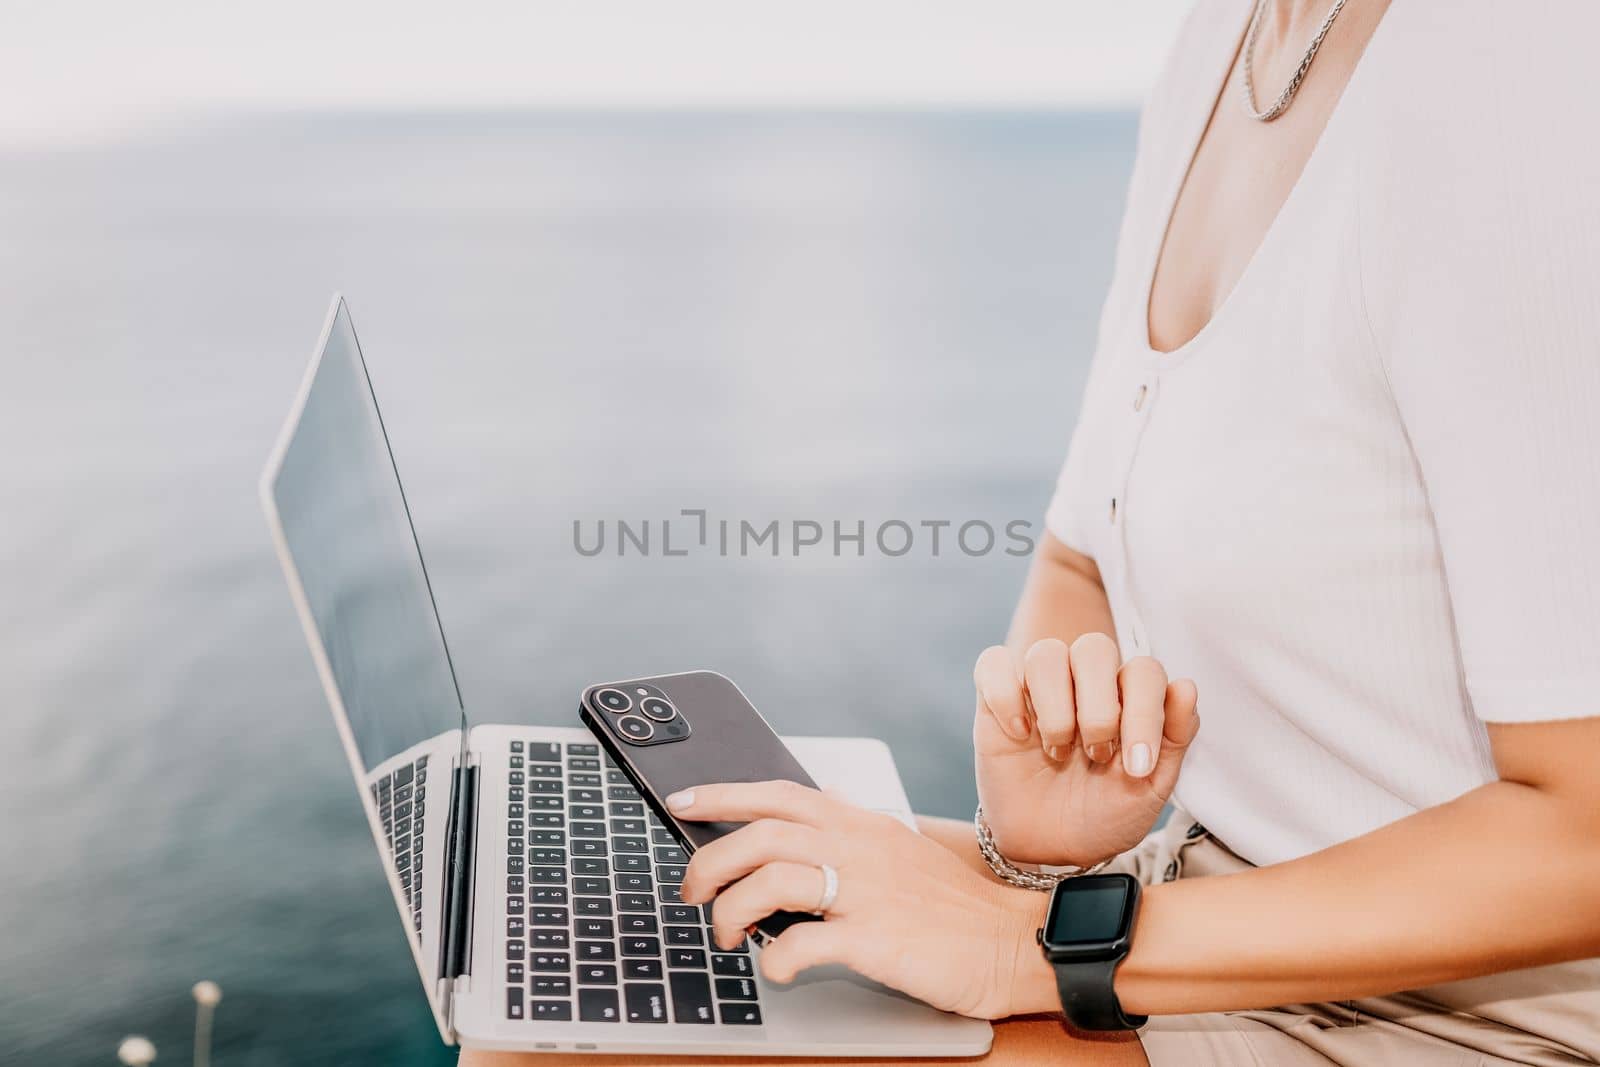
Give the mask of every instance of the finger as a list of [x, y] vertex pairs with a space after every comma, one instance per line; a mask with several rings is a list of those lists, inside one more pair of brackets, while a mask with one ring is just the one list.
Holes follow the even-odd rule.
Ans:
[[863, 932], [854, 929], [850, 923], [832, 920], [823, 922], [803, 922], [791, 926], [761, 951], [759, 965], [765, 978], [778, 983], [790, 983], [800, 972], [816, 966], [837, 963], [857, 969], [854, 962], [863, 952]]
[[1154, 658], [1141, 656], [1129, 660], [1121, 669], [1118, 676], [1121, 711], [1120, 736], [1123, 768], [1130, 777], [1144, 778], [1152, 772], [1162, 743], [1165, 715], [1164, 710], [1168, 681], [1165, 670]]
[[729, 783], [702, 785], [671, 794], [665, 800], [669, 810], [679, 817], [695, 821], [723, 821], [746, 822], [761, 818], [775, 818], [814, 826], [837, 820], [852, 807], [817, 790], [792, 781], [775, 780], [752, 783]]
[[978, 694], [979, 714], [986, 712], [992, 716], [1006, 736], [1015, 741], [1027, 741], [1031, 735], [1031, 728], [1024, 700], [1021, 676], [1011, 652], [1003, 646], [993, 646], [981, 652], [974, 669], [974, 681]]
[[1028, 649], [1024, 657], [1024, 673], [1029, 702], [1034, 714], [1042, 744], [1054, 757], [1061, 758], [1069, 751], [1076, 735], [1076, 717], [1068, 663], [1068, 646], [1057, 638], [1047, 638], [1036, 642]]
[[1098, 763], [1108, 763], [1113, 757], [1119, 733], [1120, 708], [1117, 688], [1117, 676], [1120, 657], [1114, 641], [1104, 633], [1086, 633], [1075, 639], [1069, 651], [1069, 664], [1075, 699], [1080, 743], [1091, 760]]
[[1168, 796], [1176, 785], [1184, 756], [1199, 730], [1200, 722], [1197, 710], [1197, 687], [1191, 679], [1181, 679], [1168, 685], [1165, 696], [1165, 722], [1163, 743], [1150, 782], [1160, 795]]
[[737, 947], [744, 938], [748, 927], [778, 911], [810, 912], [817, 907], [823, 893], [823, 873], [815, 865], [784, 862], [774, 862], [763, 866], [721, 892], [712, 905], [712, 926], [716, 946], [727, 951]]
[[694, 851], [686, 868], [680, 892], [685, 903], [694, 904], [710, 900], [723, 887], [775, 860], [812, 864], [822, 862], [823, 840], [821, 832], [812, 827], [776, 819], [759, 819]]

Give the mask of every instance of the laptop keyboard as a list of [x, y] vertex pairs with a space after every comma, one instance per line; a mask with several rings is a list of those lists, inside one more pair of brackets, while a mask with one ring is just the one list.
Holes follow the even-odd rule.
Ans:
[[511, 742], [508, 784], [505, 935], [506, 1017], [512, 1019], [648, 1024], [761, 1025], [762, 1018], [748, 940], [731, 953], [714, 948], [708, 908], [682, 904], [679, 891], [687, 856], [615, 765], [593, 743]]
[[422, 873], [424, 849], [424, 821], [428, 757], [424, 754], [412, 764], [403, 766], [371, 786], [397, 872], [407, 901], [415, 931], [420, 934], [422, 923]]

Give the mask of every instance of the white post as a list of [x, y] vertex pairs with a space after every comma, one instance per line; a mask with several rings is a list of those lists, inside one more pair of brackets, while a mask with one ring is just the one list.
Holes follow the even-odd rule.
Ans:
[[210, 1059], [213, 1015], [215, 1008], [222, 996], [220, 988], [215, 982], [204, 980], [195, 984], [192, 989], [192, 994], [197, 1004], [193, 1059], [194, 1067], [209, 1067]]

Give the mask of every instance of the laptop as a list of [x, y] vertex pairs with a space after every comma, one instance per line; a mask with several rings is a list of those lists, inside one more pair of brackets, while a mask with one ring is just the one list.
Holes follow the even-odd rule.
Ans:
[[[781, 987], [762, 978], [754, 944], [721, 953], [710, 939], [707, 908], [682, 904], [678, 891], [688, 856], [584, 729], [475, 723], [468, 718], [401, 482], [349, 312], [336, 295], [304, 380], [261, 482], [261, 495], [280, 559], [382, 860], [387, 881], [439, 1032], [446, 1043], [501, 1050], [767, 1056], [974, 1056], [989, 1049], [989, 1024], [948, 1015], [838, 968], [818, 968]], [[915, 825], [893, 759], [882, 742], [857, 738], [791, 738], [792, 751], [820, 785]], [[577, 693], [551, 693], [550, 700], [575, 706]]]

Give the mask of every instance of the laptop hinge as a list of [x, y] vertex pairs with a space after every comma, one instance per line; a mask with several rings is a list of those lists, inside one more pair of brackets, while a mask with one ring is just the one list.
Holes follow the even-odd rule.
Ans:
[[462, 975], [470, 973], [476, 812], [477, 766], [468, 766], [464, 760], [454, 769], [444, 865], [444, 910], [440, 943], [440, 977], [448, 983]]

